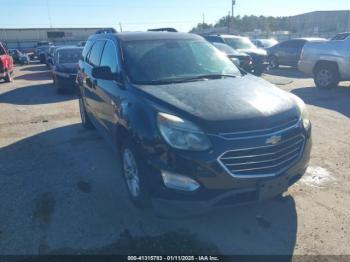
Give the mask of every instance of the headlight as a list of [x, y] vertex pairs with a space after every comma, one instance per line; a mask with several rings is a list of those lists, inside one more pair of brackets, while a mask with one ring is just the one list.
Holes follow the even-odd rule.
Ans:
[[301, 118], [302, 118], [304, 128], [307, 130], [310, 128], [311, 124], [309, 117], [309, 114], [305, 104], [302, 99], [294, 95], [293, 96], [294, 98], [297, 103], [299, 109], [301, 114]]
[[161, 135], [170, 146], [177, 149], [193, 151], [205, 151], [211, 147], [211, 143], [207, 137], [197, 126], [190, 122], [182, 119], [176, 116], [164, 113], [158, 113], [158, 125]]

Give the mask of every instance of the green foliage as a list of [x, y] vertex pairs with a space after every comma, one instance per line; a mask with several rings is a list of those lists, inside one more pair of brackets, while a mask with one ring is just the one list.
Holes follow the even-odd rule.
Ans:
[[[239, 32], [251, 32], [257, 29], [261, 30], [265, 32], [282, 31], [290, 31], [289, 17], [276, 17], [268, 16], [270, 17], [260, 16], [256, 16], [250, 15], [252, 16], [242, 16], [244, 17], [238, 16], [234, 17], [233, 23], [233, 27], [234, 31]], [[201, 30], [210, 28], [227, 27], [233, 19], [229, 16], [223, 16], [215, 25], [209, 24], [204, 24], [200, 23], [190, 31], [193, 32], [200, 32]]]

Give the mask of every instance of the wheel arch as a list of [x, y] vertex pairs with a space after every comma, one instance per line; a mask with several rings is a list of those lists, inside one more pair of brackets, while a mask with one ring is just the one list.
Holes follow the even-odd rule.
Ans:
[[339, 74], [339, 66], [337, 62], [336, 61], [324, 60], [319, 60], [315, 65], [313, 69], [313, 75], [315, 75], [317, 69], [322, 66], [330, 66], [334, 67], [337, 71]]

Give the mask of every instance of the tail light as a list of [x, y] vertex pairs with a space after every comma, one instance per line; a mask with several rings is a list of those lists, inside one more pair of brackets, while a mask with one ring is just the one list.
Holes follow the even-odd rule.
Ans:
[[252, 63], [252, 58], [251, 57], [247, 57], [246, 59], [245, 57], [244, 64], [245, 65], [251, 65]]

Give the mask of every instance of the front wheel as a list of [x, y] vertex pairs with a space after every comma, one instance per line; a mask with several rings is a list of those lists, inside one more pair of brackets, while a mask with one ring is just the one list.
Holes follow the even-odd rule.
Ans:
[[134, 144], [131, 139], [128, 139], [122, 147], [121, 152], [123, 175], [128, 192], [131, 200], [133, 204], [137, 207], [142, 208], [146, 208], [150, 206], [150, 199], [148, 189], [145, 180], [144, 176], [147, 169]]
[[9, 83], [13, 81], [13, 79], [10, 72], [7, 72], [7, 73], [4, 79], [6, 83]]
[[339, 82], [340, 82], [338, 70], [337, 70], [336, 66], [330, 65], [321, 65], [320, 67], [319, 65], [315, 71], [314, 78], [315, 86], [321, 89], [329, 89], [338, 86]]

